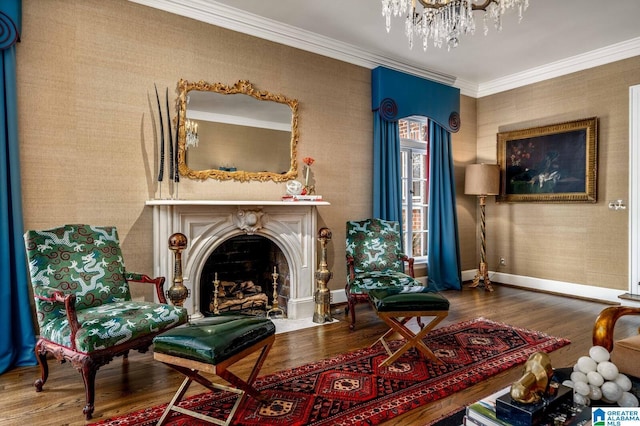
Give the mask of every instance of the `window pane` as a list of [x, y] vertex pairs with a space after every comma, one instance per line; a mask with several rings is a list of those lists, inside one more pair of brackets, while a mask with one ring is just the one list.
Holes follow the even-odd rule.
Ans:
[[415, 258], [427, 257], [428, 227], [428, 164], [427, 121], [419, 118], [411, 118], [409, 119], [399, 120], [399, 126], [401, 141], [402, 213], [404, 243], [403, 247], [406, 254]]
[[424, 178], [425, 160], [425, 156], [421, 154], [412, 153], [412, 177], [417, 179]]
[[406, 234], [407, 232], [407, 209], [404, 205], [402, 208], [402, 228], [403, 234]]
[[412, 249], [412, 256], [415, 257], [427, 256], [427, 232], [421, 232], [419, 233], [414, 233], [412, 240], [413, 245]]
[[422, 204], [427, 204], [428, 200], [428, 190], [427, 185], [425, 180], [423, 180], [418, 183], [419, 189], [418, 187], [418, 192], [414, 193], [419, 195], [420, 198], [419, 201]]
[[402, 203], [405, 204], [407, 203], [407, 177], [405, 172], [407, 163], [408, 153], [406, 150], [401, 150], [401, 169], [402, 199]]

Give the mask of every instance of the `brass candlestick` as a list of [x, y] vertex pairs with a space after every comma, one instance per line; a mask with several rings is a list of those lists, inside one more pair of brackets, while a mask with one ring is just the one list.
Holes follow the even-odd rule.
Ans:
[[214, 292], [213, 309], [213, 313], [216, 315], [220, 314], [219, 313], [219, 305], [218, 298], [219, 290], [218, 290], [220, 282], [218, 279], [218, 275], [216, 271], [213, 283], [214, 285]]
[[272, 308], [267, 311], [266, 316], [268, 317], [272, 314], [279, 314], [283, 316], [286, 314], [283, 309], [279, 307], [278, 301], [277, 282], [279, 275], [277, 272], [275, 265], [274, 267], [274, 272], [271, 274], [273, 279], [273, 295]]
[[168, 299], [176, 306], [183, 306], [184, 302], [189, 295], [189, 289], [186, 288], [183, 283], [182, 262], [182, 252], [187, 246], [187, 237], [181, 233], [173, 233], [169, 239], [169, 249], [174, 252], [174, 270], [173, 283], [166, 293]]
[[332, 272], [328, 269], [327, 258], [327, 242], [331, 240], [332, 234], [329, 228], [321, 228], [318, 232], [318, 239], [321, 245], [321, 259], [319, 269], [315, 274], [317, 285], [317, 289], [314, 297], [315, 305], [315, 309], [313, 317], [313, 322], [319, 323], [332, 322], [333, 320], [331, 316], [330, 307], [331, 296], [330, 291], [327, 286], [328, 281], [332, 278]]

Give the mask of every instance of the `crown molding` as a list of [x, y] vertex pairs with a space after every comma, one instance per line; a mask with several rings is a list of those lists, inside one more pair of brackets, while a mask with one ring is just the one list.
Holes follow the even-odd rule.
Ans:
[[128, 0], [132, 2], [221, 27], [328, 57], [370, 69], [381, 66], [397, 70], [459, 88], [463, 95], [477, 98], [486, 96], [597, 66], [640, 55], [640, 37], [521, 72], [483, 83], [476, 83], [463, 80], [447, 74], [414, 66], [404, 61], [387, 56], [310, 32], [209, 0]]
[[196, 0], [128, 0], [131, 2], [151, 7], [228, 29], [296, 48], [325, 56], [345, 62], [371, 69], [379, 66], [383, 66], [412, 74], [452, 86], [456, 78], [447, 74], [417, 67], [397, 59], [387, 57], [376, 52], [363, 50], [359, 47], [345, 43], [250, 13], [225, 5], [210, 1]]
[[484, 83], [479, 84], [477, 92], [475, 97], [478, 98], [531, 84], [606, 64], [640, 55], [640, 37], [639, 37], [599, 49], [534, 68], [515, 74]]

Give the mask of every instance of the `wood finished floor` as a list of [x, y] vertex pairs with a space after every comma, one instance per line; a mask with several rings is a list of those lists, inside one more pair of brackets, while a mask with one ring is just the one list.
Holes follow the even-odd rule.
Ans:
[[[591, 333], [594, 320], [607, 304], [523, 290], [497, 284], [493, 293], [488, 293], [481, 289], [470, 289], [465, 285], [462, 291], [447, 291], [443, 293], [451, 302], [450, 315], [437, 327], [478, 317], [541, 331], [551, 335], [571, 339], [571, 344], [551, 353], [553, 367], [571, 366], [581, 356], [587, 354], [591, 344]], [[58, 364], [53, 360], [49, 365], [50, 375], [43, 392], [36, 393], [32, 383], [40, 375], [38, 366], [13, 369], [0, 377], [0, 425], [82, 425], [86, 423], [82, 414], [84, 403], [84, 391], [80, 374], [69, 364]], [[97, 374], [94, 422], [159, 404], [168, 402], [183, 379], [179, 374], [153, 359], [151, 354], [132, 353], [125, 363], [120, 357], [100, 369]], [[378, 319], [368, 306], [362, 304], [357, 307], [356, 331], [350, 332], [341, 307], [337, 307], [333, 316], [341, 322], [277, 335], [275, 343], [260, 375], [298, 366], [347, 351], [368, 346], [386, 330], [384, 323]], [[449, 397], [424, 406], [386, 423], [384, 425], [421, 425], [478, 399], [515, 381], [521, 374], [521, 367], [515, 367]], [[636, 333], [640, 318], [625, 317], [618, 322], [616, 337]], [[233, 370], [242, 375], [246, 371], [249, 363], [243, 361]], [[189, 394], [204, 392], [203, 388], [194, 384]]]

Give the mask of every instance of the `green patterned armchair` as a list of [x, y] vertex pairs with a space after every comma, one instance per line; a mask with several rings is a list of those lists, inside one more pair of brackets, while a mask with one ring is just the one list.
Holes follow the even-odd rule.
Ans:
[[[145, 275], [129, 273], [125, 269], [116, 228], [85, 225], [66, 225], [58, 228], [38, 231], [27, 231], [24, 236], [39, 328], [39, 336], [35, 348], [42, 376], [34, 383], [37, 392], [41, 392], [48, 376], [47, 354], [63, 362], [68, 361], [81, 372], [85, 388], [86, 405], [82, 411], [89, 420], [94, 410], [95, 378], [98, 369], [112, 360], [116, 356], [127, 356], [129, 350], [146, 351], [156, 335], [186, 322], [188, 318], [186, 309], [167, 304], [163, 291], [164, 277], [153, 279]], [[130, 281], [154, 284], [160, 303], [132, 301], [129, 286]]]
[[[403, 253], [401, 240], [399, 223], [395, 221], [388, 221], [374, 218], [361, 221], [347, 221], [346, 226], [346, 241], [347, 283], [345, 289], [351, 318], [350, 329], [354, 330], [355, 322], [355, 303], [369, 303], [368, 290], [397, 286], [408, 286], [421, 285], [414, 277], [414, 259], [408, 257]], [[408, 268], [405, 272], [405, 263]]]

